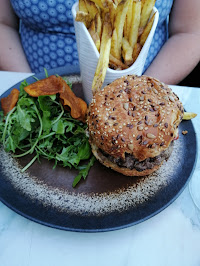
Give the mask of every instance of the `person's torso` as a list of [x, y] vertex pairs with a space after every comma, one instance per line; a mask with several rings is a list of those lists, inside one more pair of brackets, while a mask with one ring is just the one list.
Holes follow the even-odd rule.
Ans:
[[78, 56], [76, 44], [72, 13], [71, 14], [71, 9], [76, 0], [10, 0], [15, 12], [20, 19], [20, 32], [22, 45], [28, 61], [33, 72], [37, 73], [43, 71], [44, 68], [49, 69], [69, 65], [78, 65]]
[[28, 25], [32, 29], [42, 32], [63, 33], [74, 33], [73, 20], [72, 16], [71, 9], [76, 0], [19, 0], [11, 0], [12, 5], [15, 11], [15, 12], [25, 25]]
[[[72, 15], [71, 11], [72, 5], [78, 0], [10, 0], [15, 12], [20, 19], [21, 24], [20, 29], [21, 39], [23, 47], [32, 71], [36, 73], [42, 71], [44, 67], [47, 69], [68, 65], [78, 65], [78, 59]], [[171, 9], [174, 0], [157, 0], [156, 4], [159, 14], [159, 22], [149, 51], [144, 70], [148, 67], [159, 51], [167, 39], [167, 25], [166, 21]]]

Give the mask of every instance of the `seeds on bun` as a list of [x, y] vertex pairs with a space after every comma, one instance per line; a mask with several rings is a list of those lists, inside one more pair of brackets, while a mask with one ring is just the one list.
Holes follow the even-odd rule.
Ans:
[[169, 87], [156, 79], [151, 77], [145, 76], [128, 75], [120, 78], [114, 81], [95, 94], [89, 107], [87, 120], [91, 146], [93, 153], [98, 160], [104, 165], [127, 176], [140, 176], [149, 175], [160, 167], [164, 160], [168, 158], [171, 154], [173, 141], [178, 136], [178, 126], [183, 117], [184, 110], [182, 105], [178, 98]]

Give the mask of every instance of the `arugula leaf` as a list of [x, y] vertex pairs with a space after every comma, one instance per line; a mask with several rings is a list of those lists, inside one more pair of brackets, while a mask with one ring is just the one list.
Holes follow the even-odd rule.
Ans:
[[55, 123], [54, 124], [52, 128], [52, 130], [56, 132], [56, 134], [64, 134], [65, 132], [65, 125], [63, 121], [61, 120], [60, 120]]
[[46, 68], [44, 68], [44, 70], [46, 78], [48, 77], [48, 72]]
[[20, 93], [19, 98], [21, 98], [23, 96], [27, 96], [28, 95], [24, 89], [25, 87], [29, 85], [25, 79], [22, 83], [21, 81], [20, 88]]
[[72, 83], [65, 77], [63, 77], [63, 78], [69, 87], [72, 89]]
[[8, 136], [7, 140], [6, 138], [6, 151], [11, 151], [15, 152], [16, 147], [13, 139], [11, 136]]
[[[46, 96], [40, 96], [37, 98], [33, 98], [26, 93], [24, 89], [28, 84], [25, 79], [20, 86], [20, 92], [19, 99], [16, 106], [4, 117], [2, 112], [0, 112], [0, 141], [3, 145], [6, 151], [12, 151], [14, 157], [20, 157], [34, 153], [33, 159], [23, 168], [23, 172], [31, 166], [33, 162], [41, 156], [49, 160], [55, 160], [54, 168], [58, 164], [64, 167], [74, 168], [80, 171], [79, 172], [73, 183], [73, 188], [82, 178], [85, 179], [95, 160], [92, 154], [88, 139], [85, 132], [87, 125], [71, 117], [70, 113], [64, 110], [62, 105], [56, 95]], [[89, 159], [89, 163], [83, 166], [81, 162], [82, 162]], [[19, 154], [14, 154], [18, 150]]]
[[81, 145], [78, 150], [78, 156], [80, 160], [85, 160], [90, 158], [91, 154], [91, 149], [89, 144], [87, 140], [86, 142]]
[[85, 180], [88, 174], [91, 167], [93, 166], [96, 159], [93, 155], [92, 157], [87, 165], [82, 166], [80, 171], [79, 172], [79, 173], [75, 178], [72, 185], [74, 187], [79, 183], [82, 178]]
[[21, 127], [27, 130], [27, 131], [31, 131], [31, 122], [34, 122], [34, 120], [32, 120], [31, 116], [23, 109], [22, 109], [20, 105], [17, 106], [18, 116], [18, 120], [20, 123]]

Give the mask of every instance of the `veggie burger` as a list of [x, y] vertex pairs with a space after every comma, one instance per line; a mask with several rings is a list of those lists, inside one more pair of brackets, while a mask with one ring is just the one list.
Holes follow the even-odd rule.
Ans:
[[98, 160], [104, 165], [116, 171], [128, 176], [141, 176], [148, 175], [155, 171], [162, 165], [163, 161], [168, 159], [171, 153], [173, 145], [173, 141], [178, 138], [178, 127], [183, 117], [184, 110], [182, 104], [177, 97], [168, 86], [154, 78], [146, 76], [129, 75], [121, 77], [105, 87], [94, 95], [89, 107], [87, 121], [88, 124], [89, 138], [93, 153]]

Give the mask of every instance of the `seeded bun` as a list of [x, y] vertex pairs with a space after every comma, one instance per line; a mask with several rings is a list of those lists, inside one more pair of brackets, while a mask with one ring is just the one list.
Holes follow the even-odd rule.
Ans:
[[126, 156], [130, 155], [138, 162], [142, 162], [146, 160], [154, 160], [148, 158], [156, 158], [166, 151], [173, 140], [177, 137], [178, 131], [178, 126], [182, 119], [184, 111], [183, 107], [177, 96], [173, 93], [171, 89], [166, 85], [154, 78], [146, 76], [129, 75], [121, 77], [105, 87], [99, 92], [95, 94], [89, 107], [88, 116], [87, 120], [91, 146], [94, 154], [97, 159], [106, 166], [111, 168], [125, 175], [132, 176], [142, 176], [150, 174], [159, 168], [163, 161], [160, 162], [149, 168], [139, 171], [133, 167], [125, 167], [117, 162], [126, 160]]

